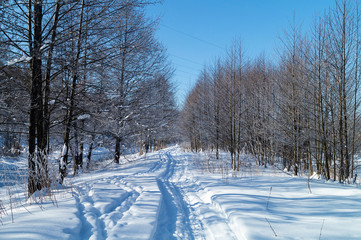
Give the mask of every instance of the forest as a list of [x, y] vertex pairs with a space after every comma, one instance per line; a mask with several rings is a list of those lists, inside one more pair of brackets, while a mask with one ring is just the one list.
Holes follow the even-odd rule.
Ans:
[[252, 154], [260, 167], [277, 164], [296, 175], [302, 172], [311, 176], [315, 173], [319, 176], [341, 182], [355, 182], [357, 177], [356, 170], [359, 166], [354, 162], [360, 149], [360, 39], [360, 14], [358, 1], [335, 1], [334, 7], [315, 17], [313, 25], [306, 31], [293, 19], [288, 30], [280, 37], [280, 46], [277, 50], [277, 58], [270, 60], [263, 53], [255, 59], [248, 58], [245, 53], [247, 49], [239, 40], [235, 41], [222, 57], [205, 66], [203, 71], [199, 74], [198, 82], [188, 96], [182, 114], [182, 129], [190, 143], [189, 147], [195, 151], [200, 151], [208, 149], [215, 151], [218, 160], [220, 150], [230, 152], [232, 169], [238, 172], [242, 163], [240, 155], [244, 153]]
[[[80, 168], [89, 167], [94, 147], [103, 146], [112, 149], [114, 162], [119, 163], [120, 156], [136, 148], [141, 154], [180, 141], [179, 132], [192, 151], [213, 150], [218, 160], [220, 151], [230, 152], [231, 169], [238, 172], [242, 164], [241, 154], [251, 154], [259, 166], [277, 165], [296, 175], [306, 173], [310, 176], [315, 173], [319, 176], [341, 182], [356, 182], [356, 158], [361, 146], [360, 131], [360, 38], [360, 15], [358, 1], [339, 0], [323, 14], [315, 17], [313, 25], [306, 32], [294, 19], [281, 37], [277, 57], [269, 60], [264, 53], [254, 59], [247, 57], [242, 41], [237, 40], [226, 50], [225, 54], [204, 67], [195, 86], [187, 97], [183, 107], [180, 111], [174, 100], [174, 89], [171, 80], [174, 69], [165, 48], [154, 36], [160, 19], [150, 19], [146, 14], [146, 7], [160, 3], [155, 0], [109, 0], [105, 1], [85, 0], [65, 1], [61, 0], [28, 1], [13, 0], [0, 2], [0, 83], [0, 134], [2, 155], [16, 155], [25, 150], [28, 154], [28, 171], [27, 186], [29, 195], [40, 189], [49, 187], [54, 180], [49, 175], [49, 164], [58, 164], [57, 182], [61, 184], [72, 166], [74, 176]], [[61, 151], [60, 159], [48, 159], [52, 151]]]
[[[144, 153], [152, 146], [160, 147], [175, 140], [169, 129], [174, 129], [175, 119], [178, 114], [174, 100], [174, 89], [170, 82], [173, 70], [167, 57], [166, 50], [154, 37], [158, 19], [149, 19], [145, 13], [145, 9], [159, 1], [145, 0], [104, 1], [92, 0], [54, 0], [32, 1], [13, 0], [0, 2], [0, 53], [0, 125], [1, 155], [18, 155], [25, 145], [28, 153], [28, 190], [29, 196], [36, 191], [50, 186], [52, 180], [49, 175], [49, 162], [57, 162], [59, 170], [58, 182], [62, 183], [68, 172], [71, 163], [75, 175], [79, 167], [88, 166], [91, 161], [92, 151], [96, 146], [104, 146], [114, 149], [114, 162], [119, 163], [119, 156], [132, 147], [137, 147]], [[48, 159], [50, 152], [61, 149], [61, 159]]]
[[[296, 11], [277, 40], [278, 44], [273, 55], [266, 52], [252, 56], [241, 38], [235, 38], [228, 48], [221, 47], [215, 39], [197, 37], [177, 25], [163, 24], [156, 8], [163, 5], [172, 20], [190, 21], [201, 18], [213, 31], [217, 27], [210, 23], [210, 17], [220, 20], [211, 10], [234, 17], [242, 10], [252, 9], [264, 13], [266, 1], [228, 1], [160, 0], [0, 0], [0, 239], [157, 239], [357, 239], [361, 239], [361, 203], [360, 199], [361, 149], [361, 35], [359, 0], [335, 0], [330, 8], [315, 16], [310, 27], [298, 22]], [[182, 51], [205, 57], [195, 44], [188, 49], [183, 48], [181, 36], [222, 49], [222, 53], [205, 64], [199, 64], [199, 59], [182, 58], [190, 63], [198, 64], [197, 75], [193, 75], [194, 85], [185, 77], [180, 79], [191, 89], [184, 98], [183, 105], [178, 102], [177, 79], [180, 65], [171, 57], [180, 57], [171, 47], [173, 43]], [[161, 26], [177, 34], [177, 42], [169, 36], [163, 44], [160, 37]], [[293, 1], [277, 1], [284, 7], [274, 15], [281, 20], [279, 13], [290, 6], [299, 6]], [[199, 14], [198, 8], [209, 10], [208, 15]], [[198, 16], [186, 15], [190, 6], [194, 7], [190, 12]], [[196, 31], [202, 29], [194, 23]], [[303, 0], [304, 4], [316, 2]]]

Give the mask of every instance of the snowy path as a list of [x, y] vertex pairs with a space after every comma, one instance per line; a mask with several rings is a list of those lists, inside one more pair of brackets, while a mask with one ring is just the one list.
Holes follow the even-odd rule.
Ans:
[[177, 185], [172, 181], [176, 168], [177, 163], [171, 154], [169, 150], [147, 156], [145, 161], [139, 162], [127, 167], [121, 167], [106, 173], [106, 178], [103, 173], [98, 173], [93, 175], [90, 180], [86, 178], [72, 184], [77, 185], [75, 197], [82, 227], [78, 237], [81, 239], [194, 239], [193, 233], [189, 218], [189, 207], [183, 198], [183, 194]]
[[[44, 200], [43, 204], [35, 204], [14, 207], [14, 223], [11, 223], [11, 215], [9, 209], [0, 219], [3, 224], [0, 228], [0, 239], [157, 239], [273, 239], [361, 239], [361, 190], [356, 186], [345, 186], [335, 183], [327, 183], [317, 180], [311, 181], [312, 194], [307, 187], [307, 179], [285, 175], [274, 169], [258, 169], [256, 173], [245, 173], [235, 178], [229, 178], [225, 182], [222, 175], [206, 173], [195, 167], [197, 155], [183, 152], [179, 147], [174, 147], [140, 157], [134, 161], [118, 165], [111, 165], [104, 169], [66, 179], [67, 189], [59, 190], [54, 201]], [[0, 188], [1, 199], [5, 197], [6, 188]]]
[[[103, 178], [103, 174], [97, 174], [93, 176], [92, 185], [79, 190], [80, 195], [78, 208], [84, 220], [82, 225], [85, 226], [79, 237], [83, 239], [149, 239], [156, 233], [158, 214], [163, 195], [158, 186], [160, 178], [158, 176], [168, 172], [163, 170], [167, 164], [167, 159], [163, 159], [161, 154], [148, 157], [144, 162], [139, 163], [123, 168], [119, 168], [105, 174], [109, 177]], [[101, 179], [96, 179], [99, 175]], [[81, 187], [85, 184], [79, 184]]]

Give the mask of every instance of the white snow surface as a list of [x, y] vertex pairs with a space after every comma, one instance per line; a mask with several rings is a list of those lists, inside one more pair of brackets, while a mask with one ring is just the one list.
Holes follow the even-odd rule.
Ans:
[[0, 185], [0, 239], [221, 239], [361, 239], [361, 193], [359, 185], [342, 185], [338, 183], [315, 179], [311, 179], [309, 189], [307, 178], [290, 176], [274, 168], [250, 167], [250, 163], [245, 163], [239, 173], [222, 171], [222, 163], [228, 159], [226, 155], [222, 155], [223, 160], [219, 160], [219, 168], [209, 169], [203, 160], [207, 159], [205, 154], [196, 154], [185, 152], [178, 145], [161, 151], [139, 156], [128, 162], [119, 165], [109, 164], [100, 170], [80, 174], [74, 177], [66, 177], [65, 186], [53, 192], [52, 197], [45, 197], [36, 201], [14, 201], [24, 195], [16, 186], [11, 186], [12, 196], [11, 202], [8, 194], [10, 187]]
[[31, 57], [27, 57], [23, 55], [22, 57], [15, 59], [9, 60], [7, 63], [8, 66], [10, 66], [20, 62], [29, 62], [31, 59]]

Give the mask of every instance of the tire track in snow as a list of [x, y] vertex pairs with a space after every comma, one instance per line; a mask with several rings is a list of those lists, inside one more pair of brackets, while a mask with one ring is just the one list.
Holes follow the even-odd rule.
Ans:
[[161, 192], [162, 196], [162, 200], [160, 206], [157, 222], [157, 228], [155, 232], [154, 239], [194, 239], [194, 235], [190, 226], [189, 214], [189, 210], [187, 205], [180, 190], [170, 179], [174, 174], [176, 162], [169, 152], [160, 152], [160, 159], [167, 162], [166, 169], [163, 173], [158, 176], [157, 181], [158, 187]]
[[143, 162], [144, 168], [125, 176], [121, 179], [115, 180], [132, 188], [137, 190], [140, 194], [136, 201], [130, 206], [127, 212], [124, 212], [123, 218], [118, 221], [115, 231], [114, 231], [109, 235], [109, 239], [160, 239], [154, 237], [157, 223], [157, 217], [160, 209], [159, 205], [162, 199], [161, 197], [161, 193], [158, 186], [157, 179], [158, 175], [163, 172], [167, 162], [158, 155], [153, 154]]
[[[174, 175], [176, 163], [172, 156], [168, 153], [161, 152], [160, 154], [152, 156], [143, 163], [149, 167], [134, 172], [134, 169], [139, 168], [140, 163], [116, 170], [113, 176], [107, 177], [101, 177], [103, 172], [98, 172], [96, 177], [91, 180], [91, 185], [83, 182], [78, 188], [77, 199], [78, 216], [82, 223], [79, 239], [117, 239], [127, 237], [126, 233], [131, 230], [135, 223], [140, 223], [137, 219], [142, 219], [147, 218], [147, 223], [142, 222], [140, 226], [148, 228], [145, 232], [149, 231], [151, 239], [196, 239], [193, 235], [190, 223], [188, 206], [183, 198], [181, 190], [170, 180]], [[156, 228], [153, 224], [153, 231], [149, 228], [152, 221], [156, 221]], [[143, 239], [144, 233], [138, 233], [139, 239]], [[149, 203], [154, 204], [154, 210], [151, 210]], [[148, 210], [144, 212], [143, 206], [147, 206]], [[129, 169], [130, 173], [126, 174], [125, 169]], [[151, 218], [153, 213], [155, 218]], [[152, 202], [150, 199], [157, 200]]]
[[[113, 170], [115, 175], [108, 177], [102, 177], [103, 171], [97, 171], [90, 180], [91, 184], [87, 182], [78, 183], [74, 193], [74, 197], [76, 201], [77, 215], [81, 223], [80, 231], [75, 238], [84, 239], [101, 239], [114, 238], [113, 231], [117, 231], [117, 227], [119, 230], [119, 224], [118, 224], [136, 202], [142, 193], [143, 189], [142, 185], [140, 185], [133, 181], [133, 177], [140, 178], [156, 172], [164, 165], [164, 161], [159, 161], [158, 157], [154, 159], [150, 158], [148, 163], [150, 164], [148, 169], [134, 172], [129, 174], [124, 174], [125, 169], [135, 169], [144, 163], [131, 164], [130, 165]], [[112, 194], [107, 193], [111, 190]], [[115, 188], [110, 187], [112, 184]]]
[[178, 182], [185, 193], [184, 197], [189, 206], [190, 217], [194, 231], [200, 235], [194, 237], [197, 239], [219, 239], [228, 240], [238, 239], [237, 234], [233, 230], [228, 216], [223, 211], [218, 204], [214, 201], [213, 194], [207, 187], [207, 183], [206, 185], [191, 175], [186, 173], [186, 169], [189, 165], [189, 158], [181, 159], [180, 161], [183, 166], [179, 167], [177, 183]]
[[79, 214], [79, 218], [82, 224], [79, 235], [79, 238], [84, 239], [93, 239], [91, 238], [100, 239], [106, 239], [107, 235], [105, 229], [105, 225], [104, 221], [100, 218], [101, 214], [99, 210], [94, 207], [94, 201], [91, 195], [92, 191], [89, 184], [85, 184], [85, 189], [78, 187], [74, 195], [76, 201]]
[[78, 211], [77, 215], [80, 220], [81, 224], [81, 228], [79, 234], [79, 238], [88, 239], [92, 236], [92, 232], [89, 230], [93, 227], [92, 226], [85, 216], [86, 213], [84, 204], [81, 203], [78, 194], [74, 194], [74, 195], [76, 202], [76, 206], [78, 210]]
[[152, 168], [151, 166], [148, 170], [141, 172], [135, 173], [134, 176], [143, 175], [153, 173], [160, 169], [163, 165], [164, 161], [162, 158], [160, 161], [155, 161], [157, 162], [153, 163]]
[[[132, 206], [141, 193], [134, 189], [128, 183], [118, 176], [119, 177], [111, 177], [100, 179], [93, 183], [92, 187], [86, 183], [84, 188], [78, 187], [76, 193], [74, 194], [76, 201], [79, 215], [78, 216], [82, 224], [79, 237], [81, 239], [106, 239], [119, 220], [123, 217], [124, 213]], [[100, 206], [99, 203], [99, 199], [94, 200], [94, 198], [104, 195], [105, 197], [107, 194], [107, 189], [102, 189], [102, 186], [110, 184], [116, 186], [120, 190], [117, 196], [110, 198]]]
[[129, 210], [133, 204], [137, 201], [142, 191], [142, 187], [135, 186], [130, 183], [124, 179], [124, 176], [117, 176], [115, 177], [110, 177], [108, 183], [115, 185], [118, 188], [127, 192], [123, 199], [123, 197], [117, 202], [111, 206], [104, 213], [101, 217], [107, 223], [105, 227], [109, 237], [112, 231], [118, 227], [117, 224]]

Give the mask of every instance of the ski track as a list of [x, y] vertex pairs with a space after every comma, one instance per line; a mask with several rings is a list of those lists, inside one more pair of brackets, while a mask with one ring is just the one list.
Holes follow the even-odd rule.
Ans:
[[[102, 239], [144, 239], [218, 239], [242, 239], [232, 231], [232, 222], [230, 218], [220, 206], [215, 195], [210, 193], [205, 184], [200, 182], [186, 173], [188, 159], [179, 159], [172, 156], [172, 148], [144, 158], [142, 163], [131, 163], [112, 170], [111, 175], [103, 176], [101, 170], [92, 176], [90, 183], [84, 182], [78, 185], [73, 194], [75, 198], [78, 211], [78, 217], [82, 226], [79, 233], [74, 238], [95, 240]], [[221, 227], [222, 231], [216, 231]]]
[[[167, 163], [167, 159], [160, 154], [155, 157], [145, 158], [144, 163], [131, 163], [112, 171], [113, 175], [108, 177], [103, 177], [101, 171], [94, 173], [89, 182], [85, 181], [77, 184], [73, 192], [76, 204], [78, 218], [81, 223], [81, 227], [78, 234], [74, 233], [72, 238], [77, 239], [126, 239], [127, 235], [121, 234], [133, 229], [137, 230], [142, 229], [141, 223], [138, 228], [131, 223], [140, 223], [145, 214], [140, 214], [140, 209], [149, 208], [149, 213], [154, 215], [153, 219], [157, 219], [161, 207], [159, 206], [161, 201], [164, 197], [158, 187], [158, 176], [161, 174], [167, 174], [169, 178], [172, 174], [168, 172], [169, 167], [164, 170]], [[143, 234], [139, 234], [138, 239], [146, 239], [155, 234], [155, 227], [160, 225], [156, 222], [144, 223], [143, 230], [147, 230]], [[130, 231], [133, 237], [135, 237], [134, 232]], [[144, 170], [144, 164], [149, 167]], [[148, 215], [146, 219], [152, 219]], [[175, 232], [169, 232], [170, 236]], [[153, 201], [155, 204], [148, 204]]]
[[[151, 239], [159, 240], [166, 239], [208, 239], [221, 240], [244, 239], [271, 239], [275, 237], [282, 239], [318, 239], [322, 235], [322, 239], [361, 239], [359, 227], [361, 210], [359, 185], [351, 186], [330, 182], [325, 183], [317, 180], [311, 181], [312, 195], [306, 185], [307, 179], [280, 175], [271, 169], [259, 169], [259, 177], [255, 178], [251, 175], [238, 178], [225, 179], [219, 172], [214, 174], [205, 174], [200, 166], [196, 167], [198, 155], [184, 152], [178, 146], [147, 154], [123, 164], [108, 164], [105, 169], [80, 174], [75, 177], [69, 176], [65, 183], [68, 187], [59, 189], [53, 199], [39, 203], [20, 205], [8, 212], [0, 212], [0, 239], [89, 239], [93, 240], [112, 239], [136, 239], [140, 240]], [[12, 223], [12, 210], [15, 215], [15, 223]], [[1, 188], [1, 194], [7, 189]]]
[[[64, 192], [64, 196], [68, 197], [67, 204], [73, 212], [63, 212], [67, 218], [63, 222], [71, 221], [73, 224], [61, 229], [62, 233], [68, 239], [88, 239], [92, 240], [113, 239], [154, 239], [158, 240], [179, 239], [193, 240], [197, 239], [237, 239], [237, 235], [232, 231], [230, 218], [220, 206], [214, 193], [210, 192], [205, 182], [201, 182], [188, 171], [190, 160], [187, 156], [177, 154], [177, 146], [165, 150], [145, 155], [134, 161], [118, 165], [109, 165], [107, 168], [66, 178], [65, 184], [69, 186], [70, 192]], [[46, 235], [35, 235], [25, 239], [47, 239]]]
[[166, 159], [165, 161], [167, 162], [166, 169], [157, 179], [158, 186], [162, 194], [162, 201], [160, 207], [160, 211], [158, 217], [158, 224], [157, 228], [154, 239], [194, 239], [193, 233], [191, 227], [190, 228], [189, 211], [188, 206], [183, 198], [183, 194], [181, 193], [179, 189], [171, 180], [174, 174], [176, 162], [169, 152], [160, 152], [160, 159]]
[[[232, 231], [230, 217], [226, 215], [214, 198], [215, 193], [211, 192], [207, 187], [207, 183], [201, 183], [195, 178], [190, 176], [190, 174], [185, 174], [189, 165], [188, 158], [178, 160], [184, 165], [178, 169], [177, 174], [179, 177], [178, 181], [181, 182], [181, 188], [185, 192], [184, 196], [188, 204], [188, 210], [190, 213], [190, 219], [191, 225], [194, 229], [198, 234], [195, 239], [245, 239], [242, 233], [238, 237], [233, 230]], [[187, 176], [186, 178], [182, 178], [181, 176]]]
[[[104, 239], [108, 238], [108, 234], [114, 227], [117, 222], [136, 200], [140, 193], [133, 189], [123, 180], [119, 176], [117, 177], [97, 180], [91, 187], [88, 183], [83, 187], [78, 187], [74, 194], [76, 201], [80, 219], [83, 227], [81, 228], [79, 238], [84, 239]], [[112, 198], [109, 199], [105, 191], [111, 191], [114, 193]], [[103, 199], [101, 195], [106, 195], [108, 199]], [[104, 185], [111, 186], [104, 189]]]

